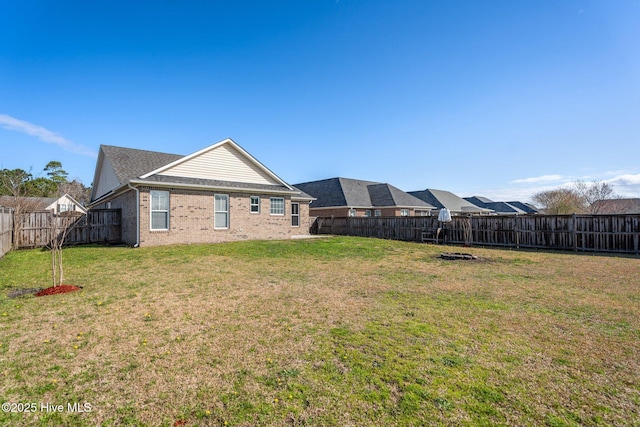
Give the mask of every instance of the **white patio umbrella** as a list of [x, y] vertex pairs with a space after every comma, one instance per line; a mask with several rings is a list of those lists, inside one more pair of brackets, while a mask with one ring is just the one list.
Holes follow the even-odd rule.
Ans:
[[[439, 213], [438, 217], [438, 221], [443, 223], [442, 226], [442, 230], [446, 230], [445, 224], [452, 221], [451, 215], [450, 211], [446, 208], [442, 208]], [[438, 239], [440, 233], [440, 229], [439, 227], [436, 237], [436, 241], [437, 243]], [[446, 234], [444, 234], [443, 243], [446, 243]]]
[[438, 221], [443, 222], [448, 222], [452, 221], [451, 213], [450, 212], [447, 208], [444, 208], [440, 210], [438, 217]]

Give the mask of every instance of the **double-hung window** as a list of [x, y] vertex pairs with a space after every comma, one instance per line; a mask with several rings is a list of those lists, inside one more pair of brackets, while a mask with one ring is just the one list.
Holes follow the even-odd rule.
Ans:
[[408, 209], [401, 209], [400, 214], [400, 215], [404, 217], [409, 216], [410, 216], [410, 210]]
[[250, 199], [250, 213], [260, 213], [260, 197], [258, 196], [251, 196]]
[[299, 203], [291, 203], [291, 215], [292, 227], [298, 227], [301, 225], [300, 224]]
[[229, 196], [225, 194], [214, 194], [214, 229], [229, 229]]
[[151, 230], [169, 230], [169, 199], [170, 201], [169, 192], [170, 191], [150, 190], [151, 206]]
[[270, 199], [270, 214], [273, 215], [284, 215], [285, 213], [285, 202], [284, 198], [281, 198], [273, 197], [271, 198]]

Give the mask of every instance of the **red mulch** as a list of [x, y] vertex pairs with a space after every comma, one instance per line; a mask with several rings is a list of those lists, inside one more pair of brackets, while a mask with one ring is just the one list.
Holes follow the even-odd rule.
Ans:
[[83, 288], [71, 285], [62, 284], [62, 285], [47, 288], [35, 294], [35, 296], [44, 296], [49, 295], [60, 294], [75, 291], [82, 289]]

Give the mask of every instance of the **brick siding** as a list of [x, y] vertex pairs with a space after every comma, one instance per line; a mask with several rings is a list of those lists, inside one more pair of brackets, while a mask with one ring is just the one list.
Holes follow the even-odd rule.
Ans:
[[[228, 192], [140, 187], [140, 246], [153, 246], [171, 244], [200, 243], [214, 243], [241, 240], [257, 240], [288, 239], [295, 235], [308, 235], [311, 225], [308, 202], [302, 201], [293, 203], [299, 203], [300, 223], [299, 227], [291, 227], [291, 199], [285, 196], [285, 215], [270, 215], [270, 199], [273, 195], [236, 193]], [[122, 209], [122, 241], [133, 246], [136, 242], [136, 201], [135, 191], [131, 190], [110, 200], [110, 207], [114, 209]], [[155, 189], [170, 192], [169, 230], [150, 230], [150, 191]], [[225, 194], [229, 196], [229, 229], [214, 229], [214, 194]], [[260, 213], [250, 213], [250, 196], [260, 196]], [[107, 203], [103, 203], [95, 208], [108, 208]]]

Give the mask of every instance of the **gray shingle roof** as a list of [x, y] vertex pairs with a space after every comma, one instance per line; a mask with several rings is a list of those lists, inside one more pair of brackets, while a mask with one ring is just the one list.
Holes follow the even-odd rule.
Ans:
[[465, 197], [464, 199], [480, 207], [492, 210], [499, 214], [522, 214], [526, 213], [526, 212], [506, 202], [496, 202], [489, 199], [485, 197], [477, 196], [471, 197]]
[[305, 200], [313, 200], [312, 196], [296, 188], [292, 191], [284, 185], [268, 185], [216, 180], [169, 176], [155, 175], [143, 179], [139, 178], [150, 172], [160, 168], [185, 157], [181, 155], [121, 147], [102, 145], [101, 149], [113, 168], [121, 185], [125, 185], [132, 182], [153, 184], [155, 183], [183, 185], [187, 186], [221, 188], [234, 188], [246, 190], [263, 190], [290, 193], [292, 197]]
[[438, 209], [446, 208], [452, 212], [470, 213], [491, 212], [491, 210], [479, 207], [467, 201], [448, 191], [432, 189], [427, 189], [423, 191], [413, 191], [408, 193], [433, 205]]
[[276, 185], [256, 184], [240, 182], [193, 178], [161, 175], [153, 175], [143, 179], [134, 179], [134, 183], [147, 183], [152, 184], [157, 183], [183, 185], [189, 186], [206, 187], [229, 188], [260, 190], [279, 191], [292, 192], [285, 185]]
[[122, 185], [126, 184], [133, 179], [173, 162], [184, 157], [183, 155], [172, 154], [143, 150], [112, 146], [102, 145], [101, 149], [112, 166], [118, 179]]
[[317, 199], [311, 204], [311, 208], [334, 207], [387, 207], [391, 206], [416, 207], [427, 209], [434, 209], [431, 205], [406, 193], [390, 184], [345, 178], [332, 178], [328, 179], [298, 184], [295, 186]]
[[522, 210], [527, 213], [537, 213], [540, 211], [536, 207], [528, 203], [525, 203], [517, 201], [509, 201], [507, 203], [517, 208]]

